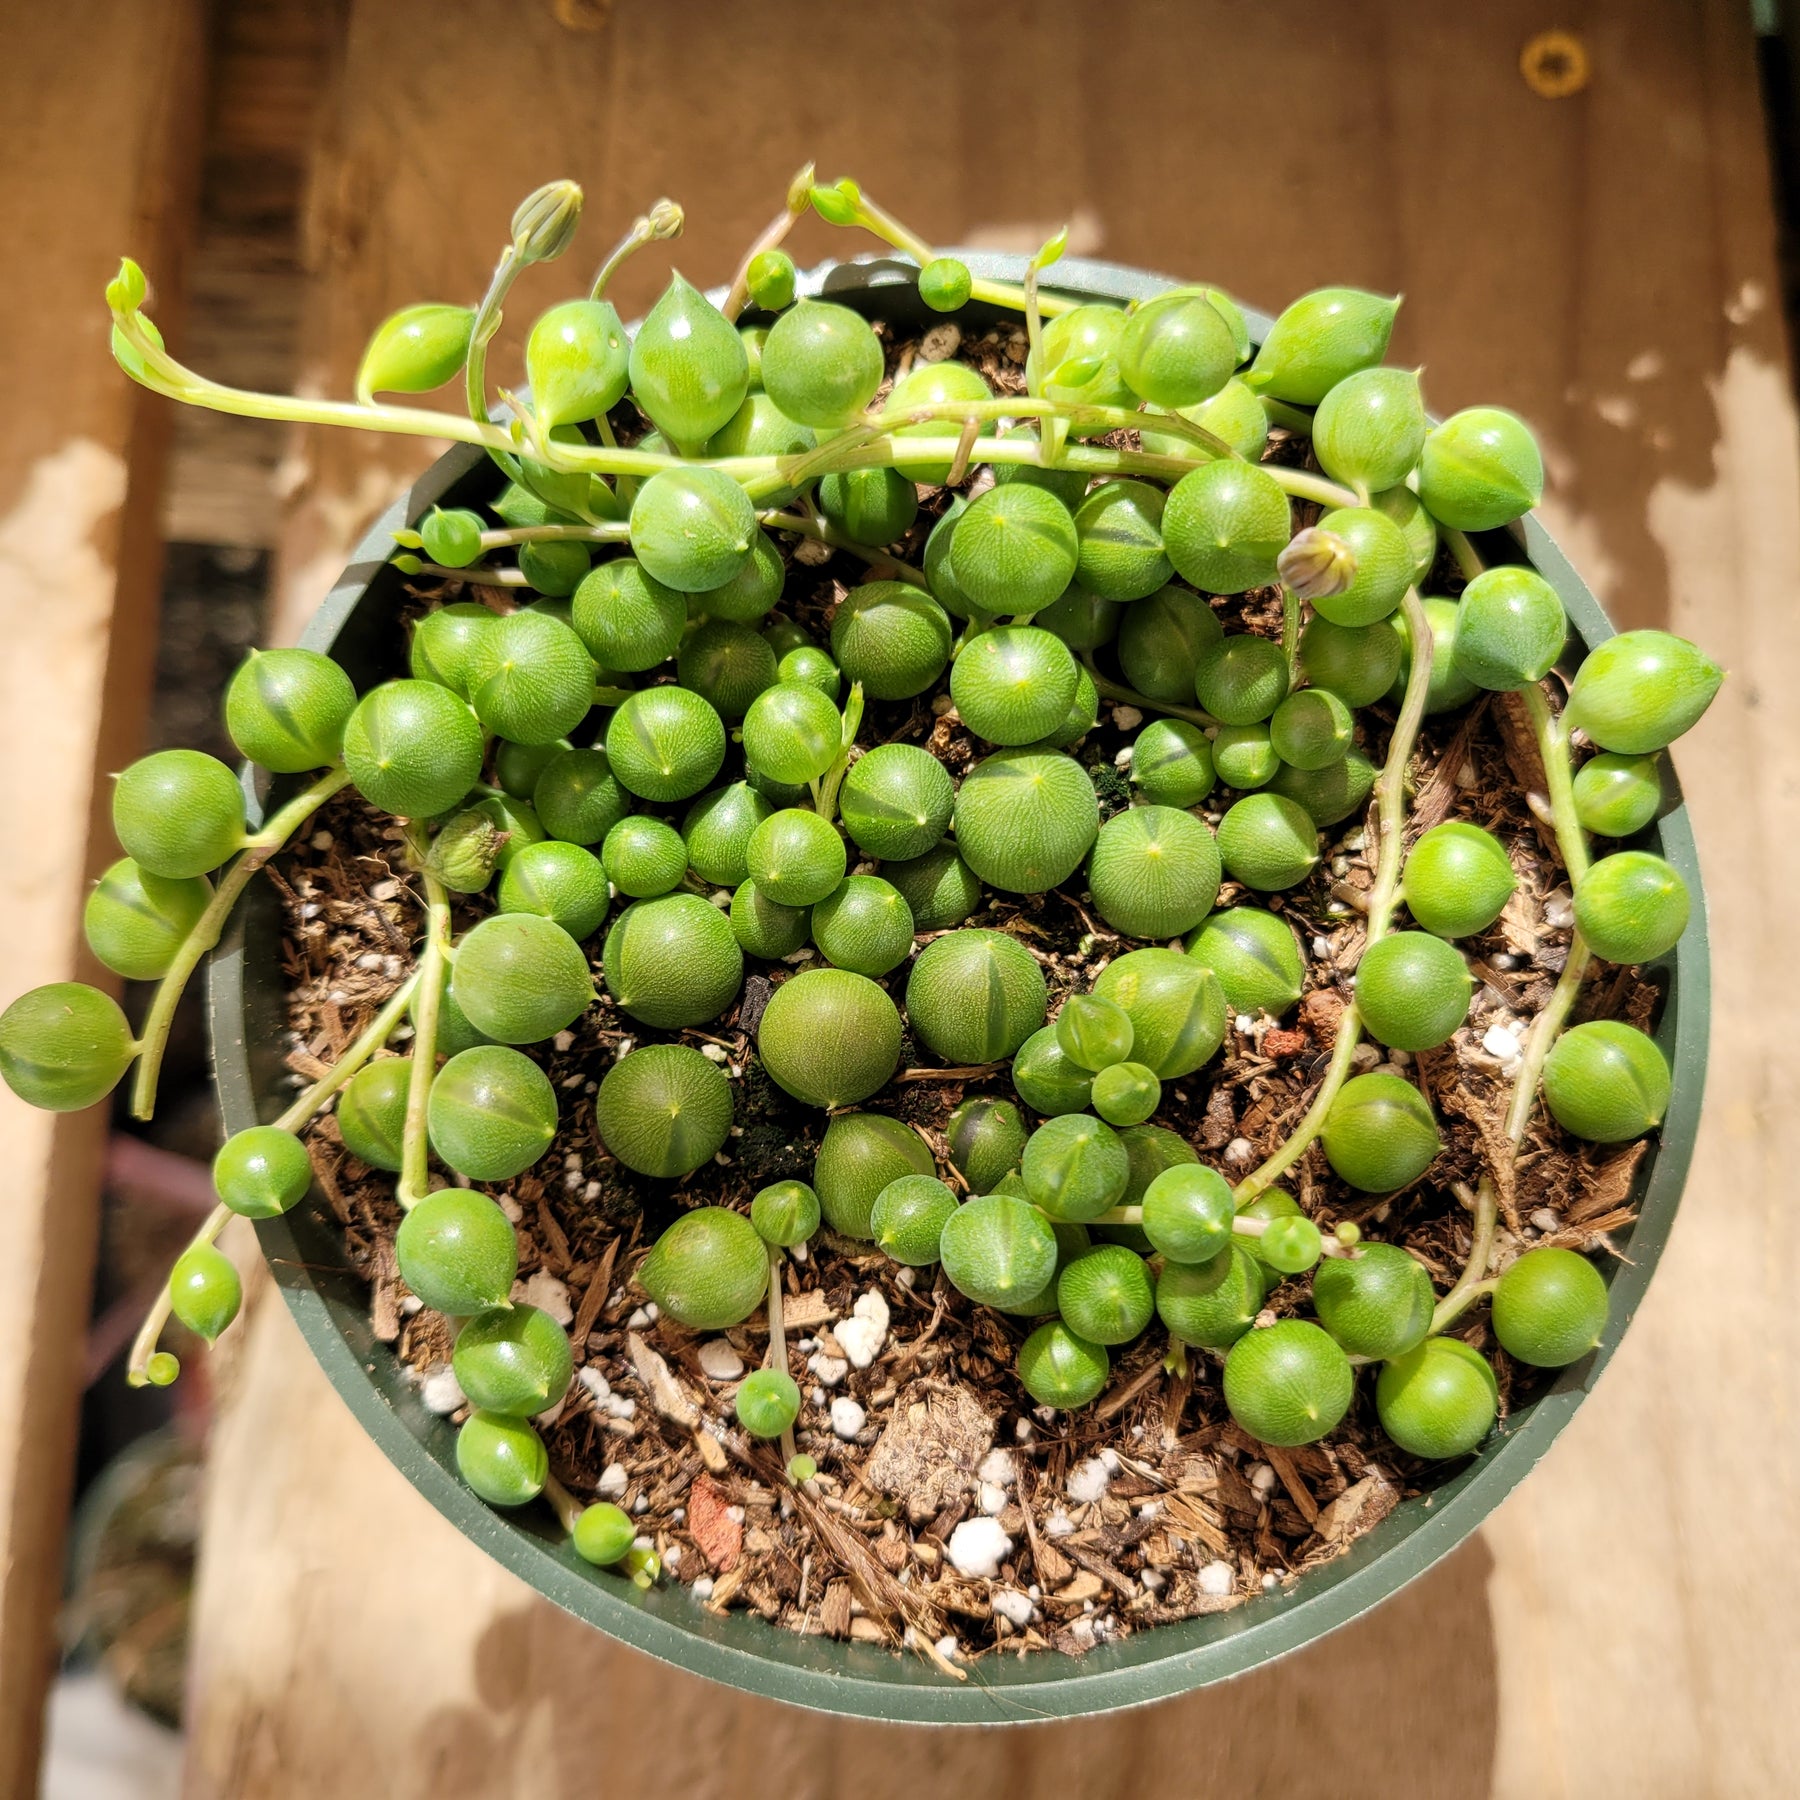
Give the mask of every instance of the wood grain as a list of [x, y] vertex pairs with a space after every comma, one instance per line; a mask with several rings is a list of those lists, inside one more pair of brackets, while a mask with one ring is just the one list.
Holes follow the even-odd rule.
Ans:
[[[1622, 623], [1674, 622], [1723, 655], [1735, 678], [1681, 755], [1712, 880], [1717, 974], [1713, 1096], [1689, 1194], [1662, 1272], [1610, 1375], [1552, 1455], [1471, 1547], [1359, 1626], [1246, 1681], [1121, 1720], [1006, 1734], [879, 1730], [779, 1712], [667, 1672], [562, 1619], [456, 1538], [357, 1434], [278, 1313], [257, 1320], [238, 1400], [221, 1432], [198, 1613], [190, 1792], [204, 1797], [357, 1791], [556, 1796], [651, 1787], [687, 1794], [960, 1791], [1021, 1795], [1074, 1780], [1107, 1791], [1538, 1797], [1791, 1794], [1800, 1776], [1800, 1719], [1784, 1694], [1800, 1607], [1796, 1349], [1787, 1321], [1786, 1175], [1800, 1152], [1800, 1017], [1778, 980], [1800, 850], [1790, 694], [1800, 679], [1800, 478], [1748, 17], [1733, 0], [1570, 4], [1556, 20], [1585, 34], [1595, 78], [1575, 100], [1538, 100], [1516, 73], [1523, 40], [1549, 22], [1537, 5], [1116, 4], [877, 5], [738, 9], [673, 0], [465, 0], [451, 19], [416, 0], [363, 0], [352, 7], [310, 213], [307, 373], [341, 392], [372, 321], [408, 298], [474, 296], [514, 199], [538, 180], [569, 173], [587, 185], [593, 245], [663, 191], [691, 207], [677, 261], [693, 280], [718, 281], [801, 160], [848, 172], [936, 238], [1029, 247], [1067, 216], [1083, 251], [1217, 280], [1262, 305], [1328, 279], [1406, 291], [1398, 351], [1424, 362], [1435, 407], [1501, 398], [1538, 426], [1552, 465], [1546, 516]], [[282, 551], [288, 626], [316, 604], [352, 530], [428, 450], [315, 434]], [[796, 251], [822, 255], [845, 241], [809, 225]], [[635, 269], [620, 297], [642, 303], [654, 278]], [[469, 108], [496, 126], [474, 149]]]
[[[160, 268], [168, 296], [181, 292], [180, 245], [191, 214], [203, 69], [200, 5], [184, 0], [126, 10], [99, 0], [75, 0], [51, 10], [10, 10], [0, 42], [0, 111], [8, 130], [0, 225], [11, 277], [0, 363], [10, 422], [0, 441], [0, 762], [10, 773], [6, 853], [0, 860], [0, 998], [48, 980], [93, 976], [77, 921], [88, 876], [114, 853], [103, 819], [108, 775], [136, 752], [151, 673], [160, 560], [155, 508], [169, 411], [142, 398], [111, 364], [102, 289], [128, 246]], [[0, 1797], [33, 1794], [43, 1690], [51, 1672], [94, 1245], [104, 1108], [61, 1118], [32, 1110], [0, 1090], [0, 1322], [0, 1546]], [[78, 72], [70, 44], [84, 46]]]

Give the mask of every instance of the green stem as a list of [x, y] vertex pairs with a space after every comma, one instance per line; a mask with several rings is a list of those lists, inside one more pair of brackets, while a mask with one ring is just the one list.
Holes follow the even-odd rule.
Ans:
[[233, 907], [253, 875], [267, 863], [322, 804], [349, 783], [350, 777], [340, 765], [333, 767], [275, 813], [261, 830], [246, 838], [244, 848], [219, 878], [213, 897], [182, 943], [171, 966], [159, 984], [139, 1036], [139, 1056], [132, 1094], [132, 1114], [139, 1119], [152, 1118], [161, 1064], [181, 994], [202, 957], [215, 947]]
[[[922, 268], [941, 254], [916, 233], [865, 196], [859, 199], [857, 224], [916, 261]], [[972, 282], [971, 297], [1018, 311], [1024, 311], [1024, 289], [1017, 284], [977, 279]], [[1041, 301], [1042, 311], [1053, 315], [1075, 310], [1080, 301], [1046, 294]]]
[[1262, 394], [1259, 398], [1270, 423], [1310, 438], [1313, 425], [1313, 414], [1267, 395]]
[[1497, 1230], [1498, 1205], [1495, 1185], [1491, 1176], [1484, 1176], [1472, 1196], [1464, 1183], [1453, 1184], [1453, 1190], [1474, 1215], [1471, 1251], [1460, 1277], [1435, 1308], [1429, 1330], [1431, 1334], [1440, 1332], [1461, 1315], [1484, 1292], [1491, 1291], [1493, 1284], [1485, 1279]]
[[1091, 655], [1083, 655], [1081, 659], [1094, 683], [1097, 694], [1101, 697], [1135, 707], [1141, 711], [1179, 717], [1203, 728], [1214, 726], [1218, 722], [1202, 709], [1156, 700], [1106, 676], [1096, 667]]
[[[766, 1309], [769, 1341], [766, 1365], [784, 1374], [788, 1373], [788, 1364], [783, 1313], [782, 1279], [783, 1251], [780, 1246], [770, 1243], [765, 1245], [769, 1268], [766, 1295]], [[792, 1463], [797, 1452], [791, 1425], [783, 1430], [780, 1440], [784, 1468]]]
[[[485, 422], [488, 417], [486, 382], [488, 347], [503, 321], [502, 304], [525, 263], [521, 261], [517, 242], [507, 244], [495, 269], [472, 324], [468, 354], [465, 361], [465, 403], [471, 421]], [[490, 449], [488, 454], [509, 480], [518, 478], [519, 460], [509, 451]]]
[[839, 756], [819, 782], [814, 805], [819, 814], [829, 821], [835, 817], [840, 789], [849, 767], [850, 755], [864, 714], [864, 694], [861, 682], [857, 681], [852, 686], [844, 709]]
[[601, 264], [590, 287], [589, 299], [598, 301], [603, 299], [608, 285], [621, 266], [640, 249], [653, 242], [671, 240], [681, 234], [685, 217], [680, 206], [666, 199], [659, 199], [646, 214], [639, 217]]
[[810, 161], [796, 175], [790, 184], [783, 209], [751, 244], [738, 265], [722, 308], [725, 318], [736, 321], [748, 301], [748, 272], [757, 255], [779, 247], [786, 238], [795, 222], [810, 209], [809, 194], [817, 172]]
[[1287, 666], [1290, 693], [1299, 682], [1298, 652], [1302, 621], [1302, 601], [1285, 583], [1282, 588], [1283, 616], [1282, 647]]
[[[1412, 644], [1412, 661], [1402, 705], [1390, 742], [1388, 755], [1376, 787], [1379, 828], [1379, 846], [1376, 879], [1369, 896], [1364, 952], [1387, 935], [1398, 898], [1404, 846], [1406, 773], [1424, 715], [1433, 655], [1433, 638], [1418, 594], [1409, 589], [1402, 603]], [[1361, 1033], [1360, 1017], [1352, 1000], [1341, 1017], [1326, 1075], [1308, 1110], [1290, 1137], [1233, 1191], [1240, 1210], [1293, 1167], [1323, 1128], [1327, 1114], [1348, 1077]]]
[[590, 543], [612, 543], [629, 541], [629, 524], [624, 521], [608, 521], [593, 525], [558, 523], [486, 530], [479, 534], [479, 543], [483, 550], [541, 542], [568, 541]]
[[332, 1096], [344, 1087], [388, 1039], [404, 1017], [418, 984], [419, 972], [415, 969], [382, 1007], [373, 1020], [321, 1078], [310, 1086], [274, 1122], [275, 1128], [295, 1134], [311, 1120]]
[[[1572, 935], [1565, 963], [1551, 996], [1532, 1024], [1511, 1089], [1505, 1123], [1509, 1164], [1515, 1162], [1528, 1130], [1544, 1065], [1573, 1008], [1595, 957], [1578, 932]], [[1557, 843], [1574, 887], [1591, 867], [1591, 853], [1575, 808], [1567, 732], [1560, 717], [1552, 713], [1541, 684], [1532, 683], [1521, 691], [1545, 773]], [[1484, 1174], [1473, 1197], [1474, 1227], [1470, 1254], [1457, 1282], [1435, 1309], [1431, 1331], [1442, 1332], [1474, 1302], [1492, 1291], [1495, 1283], [1486, 1278], [1497, 1227], [1498, 1191], [1494, 1176]], [[1466, 574], [1479, 573], [1482, 565], [1464, 533], [1451, 533], [1453, 551]]]
[[893, 569], [900, 580], [929, 591], [929, 584], [923, 570], [884, 551], [855, 542], [825, 520], [794, 512], [776, 510], [759, 512], [758, 519], [765, 527], [797, 533], [840, 549], [873, 566]]
[[458, 569], [429, 562], [408, 553], [394, 559], [396, 567], [409, 577], [424, 576], [442, 580], [454, 580], [483, 586], [517, 588], [530, 588], [532, 584], [518, 568], [501, 565], [473, 564]]
[[[172, 1298], [169, 1283], [165, 1280], [155, 1301], [150, 1308], [131, 1347], [127, 1369], [127, 1382], [132, 1388], [147, 1385], [146, 1367], [172, 1311]], [[232, 1216], [231, 1210], [221, 1203], [208, 1215], [184, 1247], [182, 1254], [213, 1243]]]
[[1532, 683], [1519, 691], [1533, 728], [1545, 773], [1557, 842], [1573, 887], [1579, 884], [1591, 865], [1591, 855], [1576, 809], [1567, 730], [1560, 716], [1552, 713], [1541, 683]]
[[[114, 319], [142, 363], [126, 372], [152, 391], [179, 402], [233, 415], [453, 440], [507, 455], [518, 455], [519, 443], [505, 426], [425, 409], [268, 395], [208, 381], [176, 362], [146, 336], [137, 313], [117, 312]], [[557, 472], [642, 477], [679, 465], [716, 468], [748, 488], [753, 498], [819, 474], [870, 466], [925, 467], [943, 460], [942, 445], [930, 437], [894, 439], [850, 432], [806, 455], [691, 459], [613, 446], [543, 441], [533, 445], [534, 459]], [[1217, 454], [1188, 457], [1071, 444], [1051, 465], [1042, 462], [1040, 441], [988, 439], [981, 444], [983, 461], [1050, 466], [1096, 475], [1143, 474], [1173, 481]], [[1289, 493], [1333, 506], [1355, 503], [1348, 490], [1307, 472], [1265, 463], [1263, 470]], [[1062, 403], [1018, 397], [996, 404], [1006, 409], [994, 416], [1036, 414], [1075, 420], [1109, 411], [1136, 425], [1144, 416], [1119, 409], [1061, 408]], [[924, 416], [964, 417], [968, 408], [923, 408]], [[922, 411], [913, 408], [896, 419], [904, 424]]]
[[[387, 1040], [405, 1014], [418, 980], [417, 971], [403, 982], [371, 1022], [325, 1074], [308, 1088], [272, 1123], [275, 1129], [295, 1133], [311, 1120]], [[166, 1281], [140, 1328], [129, 1356], [127, 1380], [134, 1386], [145, 1385], [147, 1360], [154, 1352], [171, 1310], [171, 1294]], [[183, 1251], [214, 1241], [232, 1213], [222, 1204], [211, 1212]]]
[[1484, 564], [1467, 535], [1461, 530], [1440, 526], [1440, 533], [1465, 579], [1472, 580], [1483, 571]]
[[449, 894], [427, 861], [428, 844], [423, 827], [414, 822], [407, 827], [407, 836], [427, 898], [426, 936], [417, 964], [417, 989], [413, 1005], [414, 1030], [402, 1146], [402, 1166], [395, 1194], [402, 1207], [409, 1210], [429, 1192], [429, 1143], [426, 1112], [436, 1069], [437, 1036], [449, 950], [451, 919]]
[[1460, 1284], [1449, 1293], [1434, 1311], [1428, 1335], [1436, 1335], [1448, 1328], [1466, 1311], [1481, 1300], [1490, 1297], [1498, 1285], [1497, 1279], [1488, 1278], [1471, 1282], [1465, 1287]]

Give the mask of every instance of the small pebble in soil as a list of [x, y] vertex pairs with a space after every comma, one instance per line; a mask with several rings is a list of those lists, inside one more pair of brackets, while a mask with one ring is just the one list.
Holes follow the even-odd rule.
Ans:
[[1115, 704], [1112, 710], [1114, 725], [1122, 730], [1135, 730], [1142, 722], [1143, 715], [1138, 708], [1125, 704]]
[[1153, 1593], [1160, 1591], [1166, 1583], [1166, 1577], [1159, 1571], [1153, 1568], [1146, 1568], [1141, 1575], [1141, 1582], [1146, 1590]]
[[1541, 1233], [1548, 1234], [1553, 1233], [1560, 1229], [1561, 1222], [1558, 1213], [1547, 1207], [1541, 1207], [1534, 1210], [1529, 1217], [1531, 1225]]
[[1234, 1592], [1236, 1579], [1234, 1571], [1230, 1565], [1222, 1561], [1213, 1561], [1201, 1568], [1197, 1577], [1197, 1585], [1202, 1593], [1211, 1597], [1226, 1597]]
[[1008, 1502], [1005, 1490], [997, 1485], [989, 1482], [981, 1482], [978, 1491], [978, 1501], [981, 1512], [989, 1516], [997, 1517], [1004, 1511]]
[[701, 1576], [691, 1585], [690, 1592], [696, 1600], [703, 1602], [709, 1599], [713, 1592], [714, 1584], [711, 1576]]
[[866, 1423], [867, 1415], [862, 1405], [849, 1395], [834, 1397], [830, 1407], [830, 1416], [832, 1428], [836, 1436], [845, 1441], [853, 1441]]
[[711, 1380], [725, 1382], [737, 1380], [744, 1372], [743, 1359], [732, 1345], [723, 1338], [710, 1339], [701, 1345], [697, 1354], [701, 1369]]
[[600, 1498], [616, 1502], [626, 1491], [629, 1485], [629, 1477], [622, 1463], [613, 1462], [604, 1468], [596, 1484], [596, 1492]]
[[1272, 1572], [1263, 1574], [1261, 1585], [1265, 1591], [1273, 1591], [1278, 1585], [1278, 1577]]
[[848, 1361], [819, 1352], [810, 1357], [807, 1366], [822, 1387], [835, 1387], [846, 1377], [849, 1367]]
[[1481, 1046], [1486, 1053], [1505, 1063], [1518, 1057], [1520, 1053], [1520, 1042], [1517, 1025], [1497, 1022], [1489, 1027], [1482, 1037]]
[[952, 1661], [957, 1660], [961, 1654], [961, 1646], [953, 1635], [947, 1634], [935, 1642], [934, 1648], [941, 1658]]
[[633, 1311], [626, 1321], [627, 1329], [633, 1331], [642, 1331], [647, 1329], [653, 1321], [647, 1307], [640, 1307]]
[[997, 1591], [992, 1598], [992, 1609], [995, 1614], [1005, 1619], [1020, 1631], [1030, 1624], [1034, 1610], [1031, 1597], [1018, 1589], [1004, 1588]]
[[525, 1285], [525, 1300], [554, 1319], [557, 1324], [566, 1327], [572, 1323], [574, 1314], [568, 1287], [563, 1281], [546, 1271], [540, 1270], [531, 1275]]
[[404, 1317], [415, 1317], [423, 1308], [423, 1302], [415, 1295], [408, 1294], [402, 1300], [399, 1307]]
[[1246, 1166], [1254, 1160], [1255, 1148], [1250, 1140], [1240, 1136], [1232, 1139], [1225, 1147], [1224, 1160], [1234, 1166]]
[[428, 1410], [440, 1416], [449, 1416], [465, 1403], [465, 1396], [451, 1367], [447, 1364], [437, 1366], [427, 1373], [421, 1385], [421, 1397]]
[[1117, 752], [1114, 759], [1115, 767], [1121, 770], [1129, 768], [1132, 764], [1134, 756], [1134, 746], [1126, 745]]
[[1258, 1463], [1251, 1469], [1249, 1477], [1251, 1487], [1258, 1496], [1266, 1496], [1274, 1488], [1276, 1477], [1273, 1469], [1268, 1463]]
[[1032, 1441], [1034, 1434], [1033, 1427], [1029, 1418], [1021, 1417], [1015, 1422], [1014, 1433], [1015, 1441], [1021, 1444], [1028, 1444]]
[[961, 1521], [952, 1532], [947, 1548], [948, 1559], [959, 1573], [969, 1578], [992, 1579], [1013, 1551], [1013, 1542], [996, 1519], [982, 1516]]
[[1566, 889], [1558, 889], [1545, 896], [1542, 910], [1543, 922], [1549, 928], [1555, 930], [1567, 929], [1574, 924], [1574, 906], [1572, 893]]
[[1110, 1474], [1103, 1460], [1097, 1456], [1079, 1463], [1069, 1474], [1065, 1486], [1069, 1499], [1076, 1504], [1093, 1504], [1103, 1498], [1110, 1483]]

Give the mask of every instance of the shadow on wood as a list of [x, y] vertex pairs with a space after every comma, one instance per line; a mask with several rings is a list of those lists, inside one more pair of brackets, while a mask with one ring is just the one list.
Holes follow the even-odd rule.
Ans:
[[1499, 1714], [1495, 1644], [1486, 1591], [1493, 1558], [1478, 1538], [1375, 1613], [1300, 1654], [1238, 1681], [1140, 1711], [1025, 1730], [887, 1728], [800, 1712], [702, 1681], [609, 1641], [533, 1595], [459, 1535], [387, 1464], [329, 1389], [275, 1294], [265, 1292], [240, 1375], [253, 1404], [230, 1412], [216, 1440], [212, 1484], [232, 1508], [211, 1513], [202, 1616], [234, 1618], [227, 1664], [217, 1631], [201, 1637], [193, 1681], [207, 1701], [192, 1724], [188, 1794], [208, 1799], [309, 1800], [332, 1791], [413, 1800], [663, 1793], [689, 1800], [794, 1800], [827, 1795], [896, 1800], [943, 1788], [1003, 1800], [1046, 1792], [1131, 1793], [1135, 1800], [1179, 1800], [1196, 1792], [1475, 1800], [1488, 1794]]

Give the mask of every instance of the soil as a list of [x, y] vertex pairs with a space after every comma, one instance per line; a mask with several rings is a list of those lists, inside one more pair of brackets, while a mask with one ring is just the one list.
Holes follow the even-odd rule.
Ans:
[[[911, 1647], [941, 1663], [1048, 1647], [1073, 1654], [1158, 1624], [1238, 1607], [1338, 1556], [1408, 1497], [1426, 1492], [1463, 1466], [1415, 1462], [1381, 1433], [1366, 1380], [1346, 1421], [1322, 1442], [1284, 1453], [1247, 1438], [1224, 1409], [1217, 1356], [1192, 1350], [1181, 1374], [1167, 1372], [1161, 1328], [1116, 1353], [1108, 1392], [1075, 1414], [1034, 1407], [1013, 1372], [1024, 1323], [971, 1304], [930, 1269], [914, 1271], [826, 1230], [785, 1265], [789, 1364], [805, 1398], [796, 1438], [820, 1472], [802, 1491], [785, 1482], [777, 1453], [736, 1428], [727, 1368], [761, 1363], [767, 1337], [761, 1314], [714, 1343], [655, 1315], [631, 1277], [655, 1237], [686, 1205], [745, 1207], [761, 1185], [809, 1172], [826, 1119], [775, 1089], [754, 1055], [754, 1026], [774, 986], [805, 964], [808, 951], [782, 965], [751, 962], [739, 1003], [708, 1030], [648, 1032], [603, 998], [568, 1032], [534, 1050], [561, 1095], [562, 1130], [544, 1162], [494, 1193], [518, 1226], [521, 1297], [570, 1326], [579, 1377], [544, 1427], [554, 1475], [579, 1497], [616, 1499], [700, 1606], [749, 1609], [788, 1629]], [[1569, 942], [1568, 881], [1524, 794], [1543, 785], [1524, 722], [1498, 697], [1428, 721], [1416, 756], [1409, 837], [1448, 817], [1480, 823], [1508, 845], [1520, 888], [1494, 930], [1466, 944], [1478, 985], [1469, 1020], [1444, 1049], [1384, 1064], [1422, 1087], [1444, 1125], [1445, 1153], [1409, 1190], [1375, 1199], [1344, 1187], [1315, 1144], [1284, 1183], [1322, 1228], [1345, 1219], [1420, 1256], [1443, 1291], [1470, 1251], [1470, 1215], [1451, 1187], [1504, 1167], [1505, 1026], [1529, 1019], [1548, 998]], [[1328, 851], [1309, 883], [1262, 901], [1295, 921], [1308, 952], [1308, 989], [1289, 1025], [1240, 1017], [1206, 1070], [1167, 1085], [1157, 1118], [1233, 1179], [1246, 1173], [1292, 1130], [1322, 1072], [1363, 938], [1355, 896], [1373, 884], [1374, 825], [1355, 818], [1326, 833]], [[332, 804], [275, 870], [286, 908], [293, 1084], [316, 1078], [406, 975], [419, 916], [394, 825], [349, 794]], [[727, 1069], [737, 1107], [731, 1141], [714, 1163], [673, 1185], [633, 1176], [599, 1143], [592, 1104], [599, 1075], [631, 1046], [671, 1038], [697, 1045]], [[448, 1368], [452, 1327], [406, 1294], [395, 1265], [393, 1180], [350, 1157], [328, 1112], [311, 1131], [313, 1161], [354, 1263], [369, 1279], [371, 1318], [440, 1411], [465, 1416]], [[1575, 1144], [1539, 1111], [1513, 1177], [1503, 1180], [1499, 1265], [1540, 1242], [1594, 1251], [1631, 1221], [1642, 1142], [1619, 1150]], [[1039, 958], [1055, 1005], [1130, 945], [1098, 923], [1075, 876], [1063, 890], [1027, 898], [997, 896], [970, 923], [1009, 931]], [[1008, 1067], [946, 1075], [908, 1038], [900, 1075], [869, 1104], [910, 1124], [943, 1159], [942, 1123], [966, 1093], [1013, 1097]], [[925, 700], [869, 708], [862, 741], [918, 741], [959, 774], [979, 753], [958, 720]], [[859, 559], [803, 544], [782, 607], [823, 641], [835, 603], [869, 572]], [[1076, 748], [1110, 814], [1129, 798], [1117, 759], [1140, 723], [1132, 709], [1103, 703], [1100, 724]], [[963, 345], [941, 325], [923, 347], [972, 362], [1000, 393], [1021, 389], [1024, 332], [1011, 328]], [[1629, 970], [1602, 970], [1576, 1014], [1651, 1021], [1659, 993]], [[946, 1552], [957, 1525], [992, 1514], [1008, 1545], [991, 1580], [959, 1575]], [[1478, 1310], [1456, 1328], [1495, 1360], [1504, 1414], [1534, 1394], [1543, 1378], [1499, 1353]], [[1280, 597], [1274, 589], [1211, 603], [1227, 625], [1280, 635]], [[874, 1360], [855, 1367], [832, 1327], [859, 1314], [887, 1328]], [[1392, 716], [1375, 707], [1359, 715], [1360, 746], [1379, 765]], [[901, 553], [915, 563], [946, 494], [932, 491]], [[1303, 1276], [1270, 1294], [1272, 1316], [1300, 1311], [1309, 1289]], [[1269, 457], [1301, 463], [1308, 446], [1276, 432]], [[421, 602], [459, 597], [461, 585], [420, 582]], [[1454, 595], [1462, 583], [1446, 561], [1428, 587]], [[910, 342], [889, 350], [896, 372], [922, 349]], [[1358, 1070], [1385, 1063], [1372, 1044], [1359, 1051]], [[1227, 880], [1217, 903], [1253, 899]], [[1222, 789], [1204, 807], [1214, 825], [1228, 797]], [[905, 967], [883, 983], [901, 999]], [[852, 1348], [873, 1334], [845, 1327]]]

